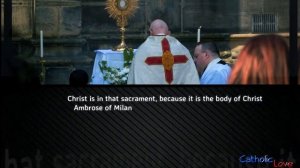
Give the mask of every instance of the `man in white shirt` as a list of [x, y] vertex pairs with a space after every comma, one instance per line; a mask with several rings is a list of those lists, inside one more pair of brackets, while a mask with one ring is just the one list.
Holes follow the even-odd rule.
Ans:
[[230, 75], [231, 69], [229, 65], [225, 63], [222, 59], [219, 58], [219, 52], [217, 47], [214, 43], [210, 42], [206, 43], [201, 43], [196, 46], [194, 53], [194, 61], [196, 65], [198, 73], [199, 73], [200, 77], [200, 84], [227, 84], [229, 75]]
[[152, 22], [150, 28], [150, 36], [146, 40], [137, 50], [132, 62], [128, 78], [128, 84], [199, 84], [199, 80], [198, 75], [193, 59], [190, 54], [186, 47], [185, 47], [174, 37], [170, 36], [170, 32], [167, 25], [163, 20], [157, 19]]

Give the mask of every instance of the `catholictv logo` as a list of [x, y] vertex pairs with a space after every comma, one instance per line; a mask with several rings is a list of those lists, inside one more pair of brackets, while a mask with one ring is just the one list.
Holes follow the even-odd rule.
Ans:
[[288, 161], [281, 161], [277, 160], [270, 156], [266, 155], [262, 156], [252, 155], [241, 155], [239, 159], [240, 163], [245, 164], [273, 164], [271, 165], [275, 168], [293, 168], [294, 164], [294, 162]]

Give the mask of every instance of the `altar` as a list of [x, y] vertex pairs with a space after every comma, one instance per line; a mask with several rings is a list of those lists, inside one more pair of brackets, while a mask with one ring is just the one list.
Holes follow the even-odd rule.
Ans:
[[[102, 60], [107, 62], [107, 66], [117, 68], [123, 68], [124, 64], [124, 62], [123, 51], [114, 51], [107, 49], [105, 50], [95, 50], [96, 55], [95, 57], [91, 79], [90, 84], [93, 85], [108, 85], [109, 83], [109, 82], [104, 80], [103, 75], [103, 74], [100, 69]], [[134, 53], [136, 53], [136, 49], [135, 48]]]

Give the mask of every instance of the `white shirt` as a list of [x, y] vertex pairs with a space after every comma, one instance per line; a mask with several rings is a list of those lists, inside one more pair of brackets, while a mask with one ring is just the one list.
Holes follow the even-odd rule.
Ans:
[[231, 72], [231, 69], [229, 65], [220, 63], [221, 59], [220, 58], [216, 58], [210, 62], [202, 75], [200, 79], [200, 84], [227, 84], [229, 76]]

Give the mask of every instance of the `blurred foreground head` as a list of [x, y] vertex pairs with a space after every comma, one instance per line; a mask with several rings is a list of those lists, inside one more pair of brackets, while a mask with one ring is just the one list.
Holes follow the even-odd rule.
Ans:
[[83, 71], [85, 70], [77, 69], [79, 70], [74, 70], [70, 75], [69, 80], [69, 84], [72, 86], [84, 86], [88, 85], [89, 79], [87, 72]]
[[277, 35], [260, 35], [251, 39], [247, 42], [245, 46], [242, 50], [239, 56], [237, 61], [233, 67], [231, 75], [229, 79], [229, 84], [288, 84], [288, 69], [287, 65], [288, 53], [288, 47], [286, 43], [282, 37]]

